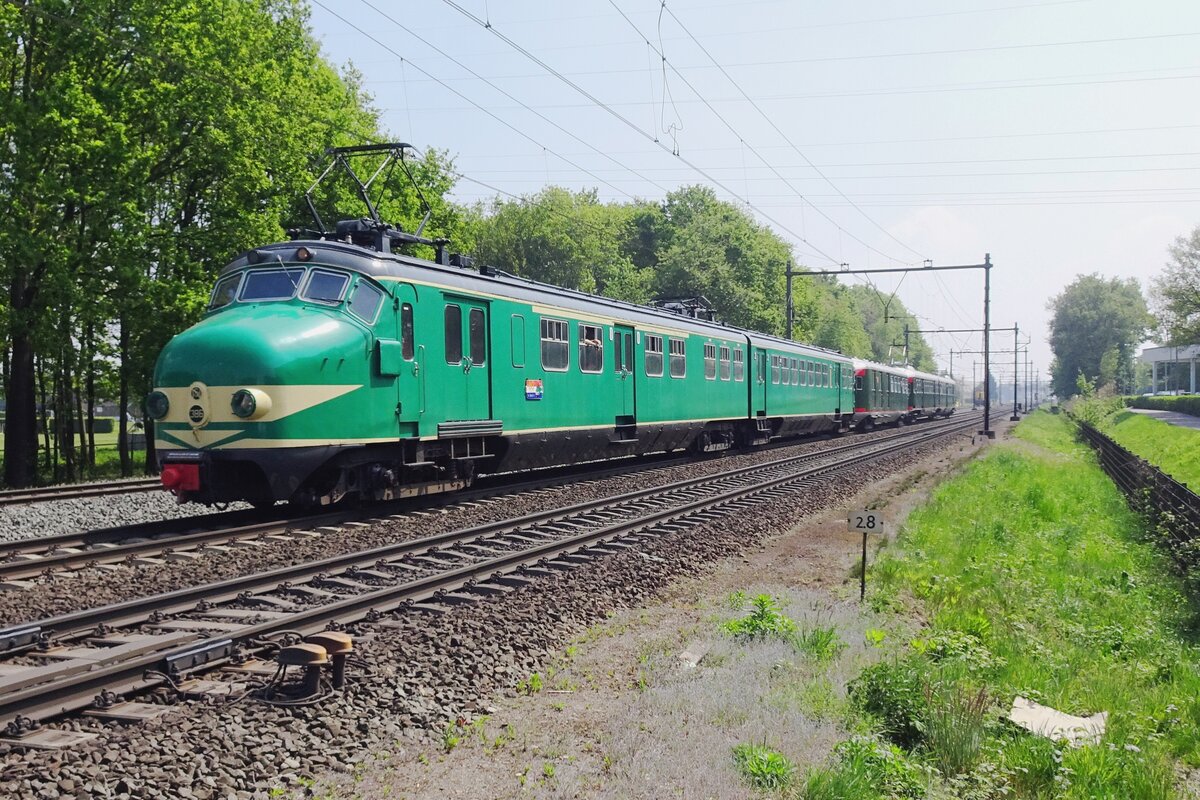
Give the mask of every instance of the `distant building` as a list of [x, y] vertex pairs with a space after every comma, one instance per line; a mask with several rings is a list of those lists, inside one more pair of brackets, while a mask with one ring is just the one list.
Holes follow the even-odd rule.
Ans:
[[1139, 357], [1141, 361], [1151, 366], [1150, 392], [1173, 392], [1180, 391], [1195, 394], [1197, 390], [1197, 361], [1200, 357], [1200, 344], [1154, 347], [1144, 349]]

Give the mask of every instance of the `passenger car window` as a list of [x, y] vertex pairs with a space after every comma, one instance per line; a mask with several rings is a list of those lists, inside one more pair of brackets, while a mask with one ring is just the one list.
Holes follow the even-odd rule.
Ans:
[[644, 359], [645, 370], [647, 376], [656, 377], [663, 375], [663, 340], [661, 336], [653, 335], [646, 335], [646, 341]]
[[274, 269], [270, 270], [257, 270], [246, 273], [239, 297], [242, 301], [252, 300], [284, 300], [292, 298], [304, 275], [305, 269]]
[[461, 308], [454, 304], [446, 304], [444, 312], [444, 319], [445, 359], [448, 364], [461, 364], [463, 355]]
[[742, 350], [736, 349], [733, 353], [733, 375], [735, 382], [742, 382], [744, 379], [744, 354]]
[[730, 380], [731, 376], [731, 366], [730, 349], [726, 346], [719, 347], [719, 369], [720, 379], [724, 381]]
[[602, 337], [603, 333], [602, 328], [598, 326], [580, 323], [577, 330], [579, 339], [579, 364], [581, 372], [590, 373], [600, 373], [603, 368], [603, 354], [604, 350]]
[[704, 375], [706, 380], [713, 380], [716, 376], [716, 346], [713, 344], [704, 344]]
[[224, 277], [219, 280], [215, 287], [210, 301], [209, 308], [214, 309], [220, 308], [232, 302], [236, 298], [237, 290], [242, 278], [242, 273], [238, 273]]
[[542, 318], [541, 323], [541, 362], [544, 369], [552, 371], [565, 371], [569, 364], [569, 331], [567, 322], [559, 320]]
[[771, 357], [771, 384], [779, 384], [781, 379], [780, 370], [780, 360], [779, 356], [773, 355]]
[[360, 279], [352, 293], [348, 307], [350, 312], [368, 324], [373, 324], [382, 301], [383, 295], [382, 291], [367, 281]]
[[331, 272], [313, 269], [310, 274], [302, 296], [306, 299], [324, 303], [337, 303], [341, 301], [346, 288], [349, 282], [349, 276], [343, 273]]
[[670, 376], [674, 378], [682, 378], [686, 377], [686, 355], [685, 348], [686, 344], [684, 340], [673, 338], [669, 339], [670, 361]]
[[478, 366], [485, 363], [486, 356], [485, 318], [483, 309], [471, 308], [469, 314], [469, 336], [470, 356], [472, 365]]

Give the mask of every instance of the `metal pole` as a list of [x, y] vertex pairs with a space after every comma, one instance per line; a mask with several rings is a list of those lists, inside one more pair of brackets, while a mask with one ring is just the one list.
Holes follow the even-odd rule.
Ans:
[[1014, 359], [1013, 370], [1014, 368], [1013, 381], [1013, 414], [1009, 421], [1018, 421], [1020, 418], [1018, 412], [1018, 392], [1017, 388], [1018, 380], [1018, 360], [1019, 352], [1017, 324], [1014, 322], [1014, 349], [1013, 353]]
[[909, 356], [909, 326], [906, 321], [904, 329], [904, 364], [906, 365], [910, 363]]
[[976, 379], [976, 367], [978, 362], [974, 361], [972, 363], [972, 381], [970, 389], [972, 396], [972, 403], [971, 405], [973, 411], [976, 407], [976, 399], [975, 394], [977, 382]]
[[865, 600], [866, 579], [867, 557], [867, 533], [864, 529], [863, 533], [862, 556], [862, 566], [860, 588], [860, 602]]
[[990, 412], [991, 408], [990, 385], [990, 360], [989, 356], [990, 350], [990, 271], [991, 267], [990, 254], [985, 254], [984, 268], [985, 276], [984, 309], [984, 362], [983, 366], [984, 378], [984, 425], [982, 433], [985, 437], [991, 439], [996, 437], [990, 426]]
[[786, 268], [786, 339], [791, 340], [793, 336], [794, 303], [792, 293], [793, 281], [792, 262], [789, 257]]

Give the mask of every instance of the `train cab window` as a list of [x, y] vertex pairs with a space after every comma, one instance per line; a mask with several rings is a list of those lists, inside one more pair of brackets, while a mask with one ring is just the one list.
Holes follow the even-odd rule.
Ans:
[[383, 299], [383, 291], [365, 280], [360, 279], [352, 292], [348, 306], [350, 312], [368, 324], [373, 324]]
[[735, 382], [744, 382], [744, 353], [740, 348], [733, 351], [733, 375]]
[[486, 332], [485, 317], [483, 309], [477, 308], [472, 308], [469, 313], [469, 337], [470, 357], [472, 365], [477, 366], [483, 365], [486, 360]]
[[237, 295], [237, 291], [242, 278], [242, 273], [235, 273], [219, 280], [214, 289], [209, 306], [210, 310], [223, 307], [234, 301]]
[[569, 365], [569, 328], [567, 322], [559, 320], [542, 318], [541, 323], [541, 362], [544, 369], [551, 371], [566, 371]]
[[305, 269], [269, 269], [248, 272], [241, 288], [239, 299], [244, 301], [286, 300], [293, 297], [304, 275]]
[[413, 308], [411, 304], [404, 303], [401, 308], [401, 336], [402, 358], [409, 361], [413, 360], [415, 351], [414, 344], [414, 333]]
[[714, 380], [717, 374], [716, 359], [717, 352], [716, 345], [710, 343], [706, 343], [703, 350], [704, 356], [704, 376], [706, 380]]
[[580, 323], [578, 327], [579, 349], [579, 364], [581, 372], [590, 373], [600, 373], [603, 369], [603, 332], [602, 327]]
[[682, 378], [686, 377], [686, 365], [685, 340], [672, 338], [668, 340], [670, 360], [669, 370], [671, 378]]
[[649, 334], [645, 336], [645, 345], [644, 362], [646, 375], [653, 377], [663, 376], [663, 337]]
[[346, 289], [350, 281], [349, 275], [342, 273], [315, 269], [310, 272], [309, 277], [302, 294], [303, 298], [322, 303], [336, 304], [341, 302]]
[[730, 380], [731, 376], [731, 357], [729, 347], [722, 345], [719, 349], [719, 369], [720, 379], [724, 381]]
[[462, 364], [463, 355], [461, 308], [455, 304], [446, 304], [444, 314], [445, 359], [448, 364]]

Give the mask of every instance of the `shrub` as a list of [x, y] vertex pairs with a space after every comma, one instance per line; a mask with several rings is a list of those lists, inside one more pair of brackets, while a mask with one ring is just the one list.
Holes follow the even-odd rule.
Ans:
[[1130, 399], [1128, 405], [1135, 408], [1152, 409], [1178, 412], [1196, 416], [1200, 416], [1200, 396], [1194, 395], [1181, 396], [1137, 397]]
[[925, 797], [929, 777], [927, 770], [909, 758], [898, 747], [881, 741], [874, 736], [860, 735], [838, 744], [834, 751], [836, 762], [832, 769], [814, 771], [809, 774], [805, 787], [805, 800], [841, 800], [857, 796], [894, 798], [898, 800], [915, 800]]
[[755, 788], [773, 790], [785, 788], [791, 783], [795, 770], [795, 765], [782, 754], [768, 747], [764, 744], [744, 743], [733, 747], [733, 757], [735, 764], [747, 782]]
[[793, 644], [798, 652], [817, 661], [826, 661], [835, 658], [847, 645], [839, 636], [834, 626], [823, 627], [818, 626], [802, 631], [793, 638]]
[[753, 608], [748, 616], [726, 622], [721, 628], [736, 637], [745, 638], [775, 637], [786, 638], [795, 633], [796, 627], [793, 621], [780, 613], [778, 603], [769, 594], [758, 594], [753, 601]]
[[884, 733], [891, 742], [910, 750], [922, 741], [926, 729], [924, 683], [921, 667], [911, 659], [882, 661], [868, 667], [848, 685], [850, 699], [860, 710], [877, 718]]

